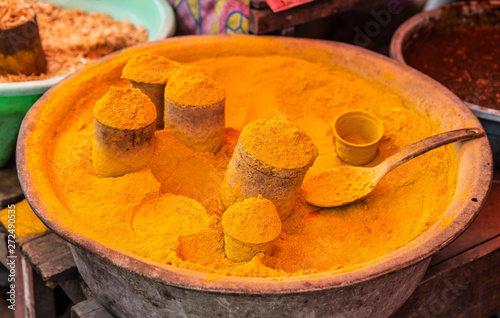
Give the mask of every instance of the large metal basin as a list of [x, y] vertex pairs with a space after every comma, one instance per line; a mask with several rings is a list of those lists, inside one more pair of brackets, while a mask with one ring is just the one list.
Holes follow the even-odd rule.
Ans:
[[[404, 53], [405, 49], [409, 47], [413, 41], [428, 34], [445, 31], [458, 30], [464, 28], [487, 26], [500, 27], [500, 1], [487, 1], [481, 2], [470, 1], [454, 3], [415, 15], [400, 26], [396, 31], [392, 38], [390, 48], [390, 53], [392, 57], [401, 62], [406, 64]], [[495, 166], [500, 167], [500, 110], [484, 107], [473, 103], [465, 102], [468, 106], [479, 119], [486, 131], [492, 148]], [[471, 60], [471, 64], [478, 62]]]
[[[72, 244], [72, 251], [81, 274], [99, 301], [117, 316], [125, 317], [385, 317], [394, 312], [410, 295], [421, 279], [429, 263], [430, 256], [462, 233], [473, 220], [484, 204], [492, 180], [492, 162], [491, 151], [487, 137], [453, 145], [457, 155], [458, 180], [455, 196], [440, 220], [422, 235], [403, 247], [381, 258], [369, 261], [355, 270], [341, 273], [336, 271], [312, 275], [283, 278], [247, 278], [210, 275], [149, 261], [126, 252], [111, 249], [82, 235], [70, 231], [62, 221], [54, 217], [54, 212], [65, 208], [57, 199], [53, 186], [48, 180], [43, 164], [47, 147], [27, 147], [32, 142], [50, 142], [58, 122], [64, 120], [73, 103], [77, 103], [79, 94], [86, 94], [78, 86], [81, 75], [90, 70], [80, 70], [47, 93], [30, 111], [23, 123], [18, 145], [18, 170], [22, 186], [29, 202], [46, 225]], [[139, 51], [146, 51], [186, 62], [184, 51], [189, 50], [192, 60], [217, 55], [243, 55], [260, 56], [270, 54], [281, 54], [305, 58], [307, 52], [308, 59], [318, 63], [337, 63], [368, 79], [393, 88], [410, 101], [442, 130], [447, 130], [480, 125], [479, 121], [457, 97], [437, 83], [406, 66], [369, 51], [348, 45], [323, 41], [260, 37], [233, 37], [216, 36], [175, 38], [126, 50], [103, 60], [94, 67], [105, 67], [110, 59], [126, 61], [128, 56]], [[107, 78], [119, 76], [120, 72], [110, 68], [109, 73], [92, 79], [96, 86], [106, 83]], [[67, 94], [67, 104], [54, 106], [49, 100], [61, 93]], [[36, 170], [46, 176], [36, 178], [32, 172]], [[41, 118], [50, 113], [49, 124]], [[317, 55], [310, 57], [310, 50], [316, 50]]]

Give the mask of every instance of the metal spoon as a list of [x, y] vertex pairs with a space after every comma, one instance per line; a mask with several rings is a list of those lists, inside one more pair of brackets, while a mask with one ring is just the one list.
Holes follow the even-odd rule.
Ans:
[[374, 168], [347, 166], [342, 166], [324, 171], [307, 180], [303, 185], [303, 189], [306, 195], [306, 200], [308, 203], [318, 207], [335, 207], [345, 205], [358, 200], [368, 195], [384, 176], [395, 168], [409, 160], [436, 148], [453, 142], [467, 140], [480, 137], [484, 135], [484, 131], [479, 128], [465, 128], [442, 133], [419, 141], [407, 147], [385, 160]]

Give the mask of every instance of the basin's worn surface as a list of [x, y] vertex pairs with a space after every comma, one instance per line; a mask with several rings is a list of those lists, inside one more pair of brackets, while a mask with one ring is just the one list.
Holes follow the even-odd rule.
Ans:
[[[469, 1], [454, 3], [418, 14], [409, 19], [397, 29], [391, 41], [390, 49], [390, 53], [392, 57], [401, 62], [406, 64], [404, 55], [404, 51], [417, 39], [431, 33], [451, 31], [466, 28], [486, 26], [500, 28], [500, 1], [487, 1], [481, 2]], [[495, 165], [500, 167], [500, 110], [485, 107], [472, 103], [468, 102], [466, 103], [484, 126], [491, 144]], [[478, 62], [471, 60], [471, 65]], [[464, 37], [463, 41], [468, 41]], [[495, 77], [499, 73], [494, 73]]]
[[[54, 123], [63, 121], [72, 105], [65, 105], [52, 109], [44, 107], [50, 99], [72, 88], [77, 90], [79, 77], [89, 69], [77, 72], [47, 94], [31, 109], [23, 124], [18, 145], [18, 170], [25, 195], [39, 217], [52, 229], [72, 244], [72, 251], [82, 275], [100, 302], [116, 315], [123, 317], [385, 317], [395, 311], [413, 291], [428, 266], [430, 256], [462, 233], [473, 220], [483, 205], [492, 180], [492, 164], [491, 151], [487, 138], [481, 138], [453, 146], [457, 159], [457, 187], [450, 205], [439, 220], [424, 233], [408, 244], [383, 257], [363, 263], [349, 271], [333, 271], [303, 276], [266, 278], [234, 277], [203, 273], [154, 262], [123, 251], [113, 249], [80, 234], [70, 231], [65, 222], [54, 217], [54, 210], [64, 210], [44, 169], [47, 149], [26, 147], [32, 142], [49, 142], [54, 133], [54, 125], [40, 125], [43, 116], [48, 114]], [[442, 131], [480, 125], [477, 119], [457, 97], [440, 85], [406, 66], [371, 52], [347, 45], [322, 41], [259, 37], [231, 37], [217, 36], [176, 38], [157, 43], [143, 45], [106, 58], [94, 67], [105, 67], [110, 59], [123, 59], [139, 51], [158, 54], [187, 63], [184, 52], [188, 51], [194, 60], [223, 54], [260, 56], [272, 54], [280, 54], [303, 58], [313, 50], [317, 53], [312, 61], [318, 63], [336, 63], [369, 80], [377, 82], [401, 94]], [[106, 81], [105, 77], [95, 79], [97, 85]], [[36, 178], [32, 171], [40, 172]]]
[[218, 291], [197, 288], [189, 289], [166, 283], [160, 279], [154, 279], [112, 264], [98, 255], [89, 252], [71, 244], [71, 249], [80, 273], [91, 289], [98, 292], [98, 300], [119, 317], [144, 317], [145, 312], [150, 317], [252, 317], [260, 318], [273, 317], [387, 317], [408, 298], [421, 280], [429, 263], [429, 258], [393, 273], [368, 280], [360, 284], [347, 284], [343, 286], [308, 291], [308, 278], [302, 278], [301, 286], [295, 290], [276, 293], [260, 293], [256, 290], [242, 288], [239, 292], [226, 293]]

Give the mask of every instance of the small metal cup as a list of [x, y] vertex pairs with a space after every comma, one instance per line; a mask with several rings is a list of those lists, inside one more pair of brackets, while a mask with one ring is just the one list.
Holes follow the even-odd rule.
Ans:
[[372, 161], [376, 155], [379, 142], [383, 134], [383, 126], [380, 120], [371, 113], [367, 111], [354, 110], [341, 113], [336, 118], [332, 126], [335, 138], [335, 150], [340, 159], [345, 162], [355, 166], [364, 165]]

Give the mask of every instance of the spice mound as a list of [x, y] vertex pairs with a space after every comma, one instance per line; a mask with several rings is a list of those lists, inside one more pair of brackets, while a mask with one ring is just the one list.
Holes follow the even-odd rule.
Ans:
[[[397, 92], [349, 71], [331, 62], [317, 61], [318, 52], [313, 50], [301, 52], [302, 58], [281, 55], [257, 56], [235, 56], [233, 51], [215, 55], [216, 48], [204, 52], [163, 52], [165, 58], [190, 62], [178, 68], [168, 79], [164, 94], [189, 109], [204, 108], [196, 106], [225, 99], [225, 108], [217, 116], [195, 118], [201, 124], [203, 118], [226, 118], [215, 123], [222, 128], [220, 147], [212, 151], [200, 151], [179, 137], [186, 131], [179, 123], [192, 122], [194, 117], [182, 118], [170, 129], [169, 119], [165, 116], [165, 128], [152, 131], [153, 151], [140, 168], [112, 177], [96, 174], [92, 157], [95, 135], [94, 106], [113, 86], [126, 87], [132, 84], [121, 78], [127, 55], [122, 55], [63, 83], [61, 89], [71, 89], [73, 93], [50, 96], [45, 105], [49, 110], [64, 104], [71, 106], [69, 114], [62, 120], [47, 120], [54, 134], [48, 145], [33, 141], [27, 147], [47, 154], [43, 169], [34, 170], [45, 177], [40, 193], [55, 191], [56, 195], [47, 198], [44, 203], [57, 219], [69, 230], [114, 249], [128, 252], [153, 261], [207, 274], [246, 277], [279, 277], [353, 271], [374, 260], [382, 261], [385, 256], [410, 242], [430, 228], [448, 208], [455, 191], [457, 173], [453, 147], [445, 146], [411, 160], [383, 178], [368, 196], [351, 204], [336, 208], [317, 208], [306, 203], [302, 183], [322, 171], [345, 165], [336, 154], [333, 141], [332, 121], [341, 113], [350, 109], [366, 110], [378, 117], [384, 125], [384, 135], [379, 144], [377, 156], [367, 166], [375, 166], [408, 145], [435, 134], [434, 123]], [[143, 125], [154, 118], [137, 111], [130, 113]], [[177, 96], [176, 86], [191, 92]], [[130, 155], [128, 164], [138, 162], [137, 158]], [[104, 137], [104, 150], [112, 149]], [[236, 247], [228, 252], [227, 247]]]
[[155, 105], [138, 89], [130, 88], [110, 87], [108, 93], [96, 103], [94, 110], [94, 116], [99, 122], [107, 126], [123, 130], [131, 130], [145, 127], [155, 121], [157, 115]]
[[228, 167], [221, 189], [221, 201], [224, 207], [228, 208], [235, 203], [253, 197], [261, 195], [265, 198], [271, 200], [276, 207], [281, 220], [286, 220], [293, 209], [306, 173], [313, 164], [318, 151], [309, 136], [298, 125], [286, 120], [256, 120], [245, 126], [240, 135], [239, 140]]
[[281, 221], [277, 212], [276, 208], [272, 202], [259, 196], [258, 198], [251, 198], [235, 204], [225, 211], [222, 218], [222, 225], [225, 231], [234, 238], [244, 242], [253, 243], [263, 243], [271, 241], [278, 236], [281, 231]]
[[247, 125], [240, 136], [242, 147], [253, 157], [273, 169], [291, 169], [302, 168], [312, 161], [317, 155], [317, 149], [310, 138], [302, 128], [295, 124], [286, 121], [272, 120], [269, 122], [262, 120], [258, 120]]
[[94, 109], [94, 134], [92, 152], [92, 162], [96, 173], [102, 177], [118, 177], [145, 168], [153, 156], [155, 143], [154, 138], [156, 124], [154, 125], [157, 115], [156, 107], [151, 100], [138, 89], [129, 87], [123, 88], [111, 86], [108, 92], [96, 102]]
[[282, 224], [277, 210], [273, 203], [259, 195], [257, 198], [249, 198], [233, 205], [224, 212], [222, 219], [222, 226], [224, 230], [225, 254], [228, 259], [234, 262], [250, 261], [257, 253], [264, 252], [268, 252], [272, 246], [273, 242], [281, 232]]
[[170, 79], [165, 88], [165, 98], [178, 104], [184, 105], [197, 106], [212, 105], [220, 102], [225, 99], [225, 92], [224, 88], [215, 78], [214, 74], [204, 68], [195, 66], [181, 67], [171, 73]]
[[[190, 235], [198, 232], [209, 222], [210, 216], [202, 205], [198, 202], [192, 199], [182, 196], [167, 194], [162, 196], [158, 199], [144, 204], [139, 207], [134, 214], [132, 222], [132, 228], [137, 232], [146, 233], [150, 231], [160, 234], [170, 235]], [[165, 226], [166, 222], [170, 226]]]
[[142, 53], [140, 53], [133, 56], [126, 64], [122, 71], [122, 78], [135, 82], [153, 84], [164, 84], [166, 83], [171, 72], [179, 67], [179, 63], [173, 61], [157, 55]]

